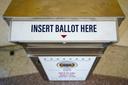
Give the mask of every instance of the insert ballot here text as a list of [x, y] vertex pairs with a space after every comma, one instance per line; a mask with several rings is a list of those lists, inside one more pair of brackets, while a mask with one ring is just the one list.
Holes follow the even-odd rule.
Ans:
[[31, 32], [97, 32], [97, 25], [95, 24], [72, 24], [66, 25], [68, 24], [64, 25], [66, 24], [31, 24]]

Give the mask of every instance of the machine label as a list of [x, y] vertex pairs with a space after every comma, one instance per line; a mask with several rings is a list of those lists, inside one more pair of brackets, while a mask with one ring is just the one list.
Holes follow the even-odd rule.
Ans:
[[66, 81], [85, 80], [87, 77], [89, 73], [96, 58], [96, 56], [39, 56], [39, 60], [41, 63], [41, 64], [45, 71], [49, 80], [54, 81], [62, 81], [62, 80]]
[[11, 41], [17, 42], [112, 42], [117, 40], [116, 22], [114, 21], [12, 21], [11, 37]]

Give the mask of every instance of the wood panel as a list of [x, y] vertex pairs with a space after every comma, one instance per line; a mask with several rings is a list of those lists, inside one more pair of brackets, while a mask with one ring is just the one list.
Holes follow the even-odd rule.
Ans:
[[124, 16], [123, 12], [122, 12], [118, 3], [117, 0], [37, 0], [12, 0], [12, 2], [5, 13], [4, 16], [22, 17], [54, 17], [85, 17], [98, 17], [115, 16]]

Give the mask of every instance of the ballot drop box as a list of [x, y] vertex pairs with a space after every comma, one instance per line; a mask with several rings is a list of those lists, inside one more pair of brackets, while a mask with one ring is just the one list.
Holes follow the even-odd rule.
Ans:
[[26, 51], [26, 52], [36, 67], [43, 78], [47, 80], [54, 81], [77, 81], [86, 80], [93, 71], [100, 58], [103, 54], [107, 46], [110, 44], [118, 41], [118, 29], [121, 23], [124, 18], [122, 11], [117, 1], [118, 0], [12, 0], [12, 1], [8, 8], [3, 16], [7, 23], [10, 28], [10, 34], [9, 41], [15, 43], [22, 45]]

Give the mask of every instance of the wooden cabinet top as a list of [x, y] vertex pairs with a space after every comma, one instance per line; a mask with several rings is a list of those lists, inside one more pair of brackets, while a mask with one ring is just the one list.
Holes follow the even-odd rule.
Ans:
[[117, 1], [118, 0], [12, 0], [12, 1], [5, 13], [4, 16], [15, 17], [120, 17], [124, 16], [124, 15]]

